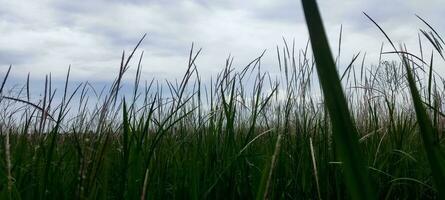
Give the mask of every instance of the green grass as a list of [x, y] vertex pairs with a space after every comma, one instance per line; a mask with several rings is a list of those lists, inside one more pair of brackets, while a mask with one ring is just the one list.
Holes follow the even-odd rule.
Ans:
[[[422, 29], [421, 48], [433, 47], [434, 51], [431, 56], [411, 54], [404, 48], [397, 50], [387, 34], [383, 32], [394, 48], [391, 52], [380, 52], [381, 58], [372, 65], [364, 65], [365, 54], [356, 54], [348, 66], [336, 66], [327, 41], [315, 1], [302, 0], [310, 37], [312, 52], [309, 47], [297, 51], [285, 41], [282, 48], [277, 47], [277, 73], [269, 73], [260, 67], [265, 52], [241, 69], [232, 65], [233, 58], [227, 58], [225, 67], [208, 81], [201, 79], [196, 62], [201, 52], [192, 46], [183, 78], [172, 82], [148, 81], [141, 80], [143, 52], [136, 62], [132, 62], [138, 53], [137, 49], [145, 35], [128, 56], [124, 51], [116, 78], [105, 91], [97, 92], [89, 83], [71, 84], [69, 70], [62, 92], [56, 91], [51, 82], [51, 76], [47, 76], [41, 99], [35, 100], [30, 94], [29, 77], [24, 86], [11, 90], [6, 79], [15, 70], [11, 67], [5, 75], [0, 90], [0, 199], [320, 199], [443, 199], [444, 161], [443, 157], [445, 118], [442, 100], [444, 96], [443, 78], [435, 71], [440, 62], [433, 59], [434, 55], [442, 57], [444, 43], [439, 34], [422, 18], [418, 18], [427, 26], [427, 30]], [[132, 63], [137, 72], [132, 83], [124, 81]], [[398, 54], [401, 59], [397, 61], [385, 60], [385, 54]], [[322, 96], [317, 95], [317, 86], [322, 90]], [[363, 58], [361, 65], [354, 62]], [[55, 96], [61, 96], [61, 101], [55, 100]]]

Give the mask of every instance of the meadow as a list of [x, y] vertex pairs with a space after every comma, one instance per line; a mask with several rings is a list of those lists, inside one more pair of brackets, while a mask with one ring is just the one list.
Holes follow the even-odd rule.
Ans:
[[[195, 63], [201, 52], [192, 46], [183, 78], [172, 81], [154, 80], [146, 81], [141, 79], [143, 53], [139, 53], [138, 48], [145, 36], [138, 42], [133, 51], [124, 54], [115, 80], [103, 90], [97, 90], [88, 82], [77, 85], [70, 84], [70, 71], [67, 72], [65, 87], [60, 91], [52, 87], [50, 75], [46, 77], [41, 100], [35, 101], [30, 97], [29, 78], [19, 89], [9, 90], [6, 85], [11, 68], [5, 73], [0, 89], [0, 199], [418, 199], [445, 199], [444, 110], [445, 83], [437, 68], [445, 59], [443, 53], [444, 40], [426, 20], [417, 17], [427, 28], [420, 29], [419, 40], [420, 49], [432, 46], [433, 52], [421, 51], [420, 56], [408, 52], [404, 46], [397, 47], [375, 21], [365, 13], [387, 39], [393, 51], [381, 51], [379, 60], [365, 63], [365, 55], [356, 54], [347, 66], [339, 66], [331, 52], [315, 1], [302, 0], [310, 37], [307, 47], [300, 49], [285, 41], [283, 47], [277, 47], [277, 72], [271, 73], [260, 68], [263, 54], [243, 68], [233, 67], [233, 57], [227, 57], [225, 67], [208, 82], [203, 82]], [[131, 84], [124, 80], [132, 60], [136, 60], [136, 74]], [[397, 60], [386, 60], [384, 55], [396, 55]], [[121, 91], [125, 84], [130, 88], [125, 92]]]

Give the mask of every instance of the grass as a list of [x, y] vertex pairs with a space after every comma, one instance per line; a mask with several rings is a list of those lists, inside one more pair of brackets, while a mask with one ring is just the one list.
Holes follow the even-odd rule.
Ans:
[[[128, 56], [124, 51], [116, 77], [107, 89], [100, 92], [88, 82], [74, 86], [70, 81], [69, 70], [61, 93], [53, 87], [50, 75], [46, 77], [41, 99], [31, 98], [29, 78], [22, 87], [8, 89], [7, 78], [14, 70], [10, 67], [4, 77], [0, 90], [0, 199], [7, 199], [271, 199], [440, 199], [444, 197], [444, 159], [443, 155], [445, 118], [443, 110], [444, 80], [436, 71], [439, 61], [433, 59], [434, 55], [442, 57], [444, 41], [426, 20], [419, 18], [428, 28], [419, 34], [420, 49], [430, 45], [434, 51], [431, 56], [411, 54], [405, 47], [397, 49], [382, 28], [370, 18], [386, 36], [394, 51], [380, 52], [381, 58], [372, 65], [365, 65], [365, 54], [354, 55], [349, 65], [339, 68], [331, 53], [315, 1], [302, 0], [309, 31], [311, 45], [299, 50], [285, 41], [283, 47], [277, 47], [278, 73], [270, 73], [260, 68], [264, 52], [243, 68], [232, 66], [233, 58], [229, 57], [220, 73], [205, 82], [201, 79], [196, 63], [201, 51], [192, 46], [183, 78], [173, 82], [145, 81], [141, 79], [143, 51], [135, 62], [131, 62], [139, 53], [138, 48], [145, 34]], [[136, 72], [133, 83], [125, 81], [131, 63], [135, 63]], [[399, 54], [400, 60], [385, 60], [385, 54]], [[321, 98], [315, 92], [319, 86], [322, 94]]]

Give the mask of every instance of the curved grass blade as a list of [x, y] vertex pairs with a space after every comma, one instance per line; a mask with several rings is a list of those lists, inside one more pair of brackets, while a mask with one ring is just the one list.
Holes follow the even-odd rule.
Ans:
[[[423, 105], [425, 102], [422, 101], [420, 94], [415, 84], [414, 74], [411, 70], [410, 65], [410, 61], [405, 53], [398, 53], [401, 59], [406, 71], [408, 83], [414, 106], [418, 123], [420, 128], [420, 132], [424, 145], [424, 146], [431, 169], [433, 175], [433, 179], [435, 184], [438, 191], [439, 199], [445, 199], [445, 155], [443, 151], [441, 151], [440, 145], [438, 141], [434, 139], [434, 130], [432, 122]], [[395, 52], [399, 52], [396, 48], [394, 44], [389, 37], [381, 27], [368, 15], [364, 13], [368, 19], [369, 19], [376, 25], [392, 46]], [[439, 110], [432, 106], [428, 104], [426, 105], [434, 110]], [[431, 63], [430, 72], [432, 68], [432, 60]], [[399, 51], [402, 52], [407, 52], [405, 51]]]
[[440, 145], [437, 140], [434, 139], [434, 131], [433, 127], [432, 122], [423, 105], [419, 92], [416, 87], [413, 73], [410, 68], [409, 62], [405, 55], [402, 54], [403, 63], [407, 72], [407, 77], [410, 90], [414, 106], [416, 113], [417, 119], [420, 129], [421, 136], [424, 144], [424, 146], [431, 169], [433, 177], [434, 182], [439, 195], [439, 199], [445, 199], [445, 156], [444, 152], [440, 150]]
[[309, 32], [317, 70], [320, 83], [321, 84], [325, 102], [330, 116], [333, 132], [333, 136], [336, 152], [339, 157], [342, 161], [346, 184], [350, 194], [353, 199], [374, 199], [375, 193], [374, 193], [369, 180], [367, 170], [362, 159], [361, 152], [358, 145], [357, 131], [350, 115], [346, 100], [341, 85], [340, 79], [336, 69], [334, 61], [331, 53], [318, 8], [315, 0], [302, 0], [302, 3]]

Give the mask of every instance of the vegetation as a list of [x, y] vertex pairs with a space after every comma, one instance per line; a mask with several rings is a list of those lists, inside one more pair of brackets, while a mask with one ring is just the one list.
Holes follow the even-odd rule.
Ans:
[[[444, 112], [444, 80], [436, 71], [435, 57], [444, 60], [442, 47], [445, 43], [438, 33], [423, 19], [419, 17], [428, 29], [420, 30], [419, 44], [422, 54], [414, 55], [403, 46], [398, 49], [379, 25], [369, 17], [387, 39], [394, 51], [381, 53], [376, 65], [367, 65], [364, 56], [358, 64], [359, 54], [354, 56], [349, 65], [338, 68], [330, 51], [315, 0], [302, 0], [313, 52], [309, 52], [309, 45], [300, 51], [285, 41], [282, 48], [277, 47], [278, 73], [265, 72], [260, 66], [264, 53], [242, 68], [234, 68], [232, 57], [227, 58], [223, 70], [207, 82], [202, 81], [195, 63], [201, 51], [192, 46], [183, 78], [174, 82], [153, 80], [141, 83], [142, 51], [138, 60], [132, 89], [121, 89], [127, 83], [123, 80], [145, 35], [127, 57], [124, 51], [117, 76], [107, 89], [99, 92], [88, 81], [73, 87], [68, 70], [63, 91], [58, 93], [52, 86], [51, 76], [46, 77], [42, 98], [35, 102], [30, 96], [29, 76], [24, 85], [17, 90], [6, 89], [10, 66], [0, 87], [0, 199], [254, 199], [413, 199], [445, 199]], [[435, 50], [429, 55], [425, 55], [423, 40]], [[386, 54], [398, 55], [400, 61], [384, 60]]]

